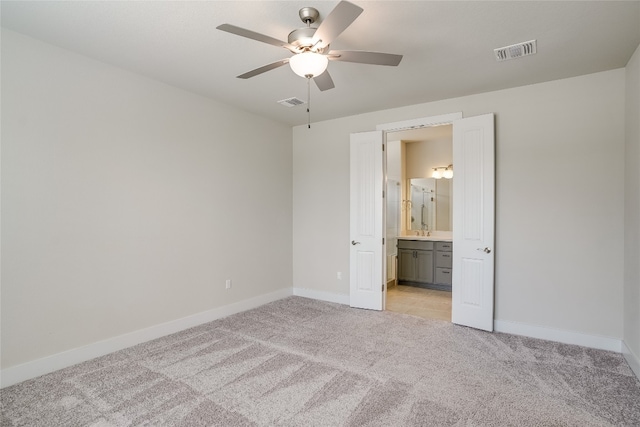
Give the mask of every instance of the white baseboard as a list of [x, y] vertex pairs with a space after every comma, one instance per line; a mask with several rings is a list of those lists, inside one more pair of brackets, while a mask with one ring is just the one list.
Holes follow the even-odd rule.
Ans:
[[622, 353], [630, 367], [635, 374], [640, 381], [640, 357], [628, 348], [628, 347], [624, 341], [622, 341]]
[[350, 296], [347, 294], [340, 294], [334, 293], [294, 287], [293, 290], [293, 295], [298, 296], [319, 300], [341, 304], [345, 305], [349, 305], [350, 301]]
[[551, 328], [515, 322], [499, 320], [494, 320], [494, 331], [501, 332], [558, 342], [611, 351], [621, 353], [622, 347], [622, 340], [613, 338], [586, 334], [577, 332]]
[[[174, 333], [227, 316], [248, 310], [293, 295], [345, 305], [349, 305], [349, 295], [299, 288], [286, 288], [277, 291], [199, 313], [179, 319], [122, 335], [4, 369], [0, 373], [0, 387], [5, 387], [129, 347]], [[636, 375], [640, 380], [640, 358], [629, 349], [623, 341], [617, 339], [508, 321], [494, 320], [495, 331], [606, 350], [622, 353]]]
[[132, 346], [200, 325], [214, 320], [251, 309], [292, 295], [292, 288], [287, 288], [234, 303], [154, 326], [104, 340], [84, 346], [4, 369], [0, 372], [0, 387], [5, 387], [64, 368]]

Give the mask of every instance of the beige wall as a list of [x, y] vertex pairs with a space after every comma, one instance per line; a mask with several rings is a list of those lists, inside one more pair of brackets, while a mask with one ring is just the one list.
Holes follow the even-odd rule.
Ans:
[[[431, 178], [434, 167], [445, 167], [453, 163], [453, 153], [452, 136], [448, 138], [440, 138], [431, 140], [411, 142], [407, 142], [405, 146], [406, 164], [406, 173], [407, 179], [416, 178]], [[444, 170], [440, 169], [441, 173]]]
[[[292, 286], [292, 175], [291, 128], [10, 32], [2, 32], [2, 369], [8, 367]], [[234, 280], [232, 290], [225, 291], [226, 278]]]
[[624, 341], [628, 351], [632, 352], [635, 365], [636, 372], [640, 378], [640, 45], [626, 67], [626, 134], [625, 157], [625, 227], [624, 231], [625, 239], [624, 288]]
[[622, 337], [623, 208], [624, 103], [625, 69], [620, 69], [570, 79], [348, 117], [294, 128], [293, 152], [294, 172], [294, 253], [293, 276], [294, 286], [320, 292], [348, 294], [348, 280], [336, 280], [336, 270], [348, 278], [349, 262], [349, 133], [374, 130], [375, 125], [460, 111], [467, 117], [492, 112], [496, 113], [496, 319], [618, 339]]

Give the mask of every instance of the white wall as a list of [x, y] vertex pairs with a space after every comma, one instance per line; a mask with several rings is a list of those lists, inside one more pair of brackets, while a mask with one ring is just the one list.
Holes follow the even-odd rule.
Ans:
[[624, 290], [624, 342], [628, 353], [627, 358], [640, 378], [640, 45], [626, 67], [626, 133], [625, 156], [625, 227], [624, 231], [625, 239]]
[[294, 128], [293, 141], [294, 180], [294, 286], [319, 292], [348, 294], [348, 281], [336, 280], [336, 270], [348, 278], [349, 260], [349, 133], [374, 130], [380, 124], [462, 111], [465, 117], [491, 112], [496, 113], [496, 319], [599, 336], [622, 339], [623, 202], [624, 103], [625, 69], [620, 69], [570, 79], [348, 117]]
[[[292, 287], [292, 175], [291, 128], [8, 31], [2, 33], [2, 369], [261, 295]], [[226, 292], [224, 284], [226, 278], [233, 279], [233, 288]]]

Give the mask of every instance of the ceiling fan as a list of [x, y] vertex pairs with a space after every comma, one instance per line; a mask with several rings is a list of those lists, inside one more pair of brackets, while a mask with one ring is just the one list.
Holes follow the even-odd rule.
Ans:
[[359, 51], [330, 50], [329, 45], [335, 39], [362, 13], [363, 9], [347, 1], [341, 1], [320, 24], [317, 28], [310, 26], [319, 19], [319, 11], [312, 7], [305, 7], [299, 10], [300, 18], [308, 27], [296, 29], [289, 34], [287, 42], [265, 35], [229, 24], [218, 25], [217, 29], [254, 40], [284, 48], [295, 55], [263, 66], [237, 76], [242, 79], [247, 79], [282, 66], [288, 63], [294, 72], [302, 77], [313, 80], [322, 92], [335, 87], [327, 68], [328, 60], [378, 65], [397, 66], [402, 59], [402, 55], [375, 52]]

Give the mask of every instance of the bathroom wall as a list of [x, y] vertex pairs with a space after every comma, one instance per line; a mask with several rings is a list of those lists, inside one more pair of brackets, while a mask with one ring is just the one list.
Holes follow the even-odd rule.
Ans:
[[[406, 200], [410, 197], [407, 183], [409, 179], [416, 178], [431, 178], [432, 174], [434, 168], [438, 168], [442, 173], [442, 167], [446, 167], [453, 164], [452, 126], [440, 126], [433, 128], [437, 136], [425, 140], [411, 140], [403, 141], [405, 160], [405, 174], [407, 182], [403, 182], [403, 188]], [[437, 210], [435, 215], [439, 218], [437, 222], [442, 226], [433, 228], [446, 231], [451, 231], [450, 221], [452, 212], [448, 207], [445, 209], [444, 203], [433, 203]], [[407, 227], [402, 232], [410, 234], [411, 225], [407, 223]], [[450, 197], [451, 193], [446, 193]], [[415, 211], [413, 216], [416, 217]], [[440, 198], [442, 202], [443, 197]]]
[[[394, 141], [388, 140], [386, 150], [387, 194], [386, 198], [387, 202], [386, 221], [386, 242], [387, 256], [390, 257], [397, 255], [397, 238], [401, 233], [401, 228], [402, 180], [403, 172], [401, 167], [402, 163], [403, 149], [401, 141]], [[388, 266], [387, 271], [388, 279], [395, 278], [395, 262], [393, 258], [388, 258]]]
[[[431, 140], [410, 142], [405, 142], [406, 170], [407, 179], [416, 178], [431, 178], [434, 167], [445, 167], [453, 163], [452, 134], [451, 136]], [[455, 173], [455, 164], [454, 166], [454, 175]]]

